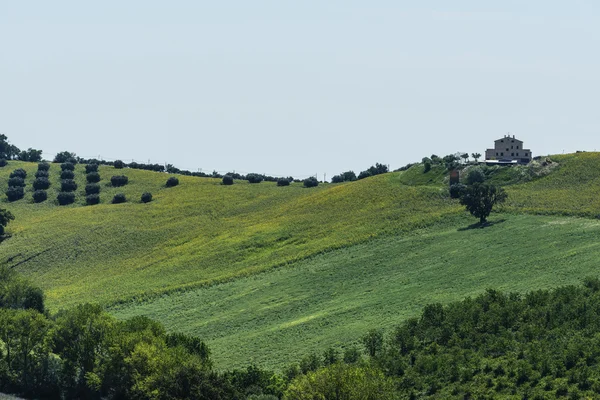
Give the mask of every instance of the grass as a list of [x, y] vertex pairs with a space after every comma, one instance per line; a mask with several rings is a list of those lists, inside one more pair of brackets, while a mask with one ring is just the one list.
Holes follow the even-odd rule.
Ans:
[[[12, 237], [0, 245], [0, 263], [11, 265], [46, 290], [48, 304], [53, 311], [85, 301], [102, 303], [121, 317], [145, 313], [166, 323], [169, 329], [196, 334], [209, 341], [219, 367], [241, 366], [251, 359], [264, 366], [279, 367], [307, 353], [354, 340], [373, 326], [389, 327], [416, 313], [428, 302], [457, 300], [490, 287], [522, 291], [578, 281], [586, 275], [596, 275], [598, 221], [573, 217], [594, 217], [600, 214], [600, 153], [586, 153], [551, 157], [560, 165], [545, 176], [530, 176], [525, 167], [497, 169], [489, 179], [505, 183], [509, 197], [504, 214], [492, 217], [497, 223], [484, 229], [463, 229], [473, 222], [456, 202], [447, 198], [444, 169], [436, 167], [424, 174], [422, 164], [403, 172], [385, 174], [359, 181], [307, 189], [298, 184], [280, 188], [273, 183], [222, 185], [218, 179], [181, 177], [178, 187], [165, 188], [166, 174], [101, 166], [101, 205], [85, 206], [83, 165], [76, 168], [78, 187], [76, 204], [60, 207], [55, 202], [60, 166], [51, 165], [49, 201], [34, 205], [30, 195], [36, 164], [13, 162], [0, 170], [0, 188], [4, 189], [11, 170], [22, 167], [28, 171], [26, 199], [11, 203], [0, 199], [0, 208], [8, 208], [17, 218], [7, 228]], [[109, 185], [111, 175], [127, 174], [130, 183], [120, 189]], [[126, 204], [110, 205], [113, 195], [123, 192], [129, 200]], [[141, 204], [138, 198], [148, 190], [155, 199], [149, 204]]]
[[355, 342], [370, 329], [376, 327], [389, 328], [408, 318], [418, 314], [424, 305], [434, 302], [446, 303], [481, 293], [486, 288], [524, 292], [530, 290], [580, 282], [583, 277], [600, 274], [600, 241], [600, 221], [576, 218], [499, 214], [492, 218], [493, 225], [482, 229], [469, 229], [471, 218], [457, 218], [452, 227], [427, 229], [410, 236], [390, 236], [317, 256], [288, 266], [212, 287], [164, 297], [142, 304], [133, 304], [113, 309], [113, 313], [122, 318], [142, 314], [158, 319], [170, 329], [196, 335], [207, 341], [213, 352], [218, 367], [241, 367], [253, 362], [265, 367], [280, 368], [311, 352], [321, 353], [325, 348]]
[[[11, 210], [17, 219], [8, 227], [13, 237], [2, 244], [2, 259], [32, 279], [46, 291], [49, 305], [52, 309], [71, 306], [82, 301], [99, 302], [106, 305], [204, 286], [247, 276], [333, 249], [344, 247], [386, 234], [409, 231], [443, 221], [447, 216], [459, 213], [460, 207], [445, 197], [440, 187], [413, 187], [400, 184], [400, 174], [388, 174], [348, 184], [328, 185], [307, 189], [298, 184], [280, 188], [271, 182], [252, 184], [238, 182], [232, 186], [224, 186], [216, 179], [180, 177], [180, 186], [165, 189], [166, 174], [135, 170], [118, 170], [105, 166], [101, 167], [102, 205], [84, 206], [84, 166], [77, 166], [76, 175], [79, 186], [76, 204], [60, 207], [55, 204], [56, 193], [49, 191], [49, 201], [34, 205], [31, 199], [31, 184], [36, 167], [32, 164], [13, 162], [0, 170], [0, 187], [5, 187], [10, 170], [21, 167], [28, 170], [28, 192], [24, 200], [0, 205]], [[109, 187], [110, 175], [127, 174], [130, 184], [120, 188]], [[111, 205], [110, 201], [117, 192], [122, 192], [131, 200], [127, 204]], [[154, 193], [154, 202], [142, 205], [138, 200], [145, 190]], [[59, 165], [52, 165], [50, 178], [55, 188], [59, 185]]]

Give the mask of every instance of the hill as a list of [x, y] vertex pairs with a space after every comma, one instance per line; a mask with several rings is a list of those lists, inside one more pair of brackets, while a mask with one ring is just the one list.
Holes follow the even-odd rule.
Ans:
[[[180, 177], [180, 186], [165, 189], [166, 174], [101, 166], [102, 205], [84, 207], [80, 188], [77, 204], [60, 208], [51, 200], [41, 205], [31, 203], [31, 193], [18, 202], [0, 204], [18, 217], [9, 227], [14, 236], [2, 244], [2, 257], [45, 289], [50, 307], [54, 310], [84, 301], [99, 301], [120, 316], [147, 314], [165, 323], [169, 329], [200, 335], [216, 351], [215, 362], [221, 366], [243, 365], [250, 360], [278, 367], [310, 352], [358, 339], [371, 326], [393, 326], [433, 301], [447, 302], [483, 291], [487, 287], [522, 291], [581, 281], [584, 276], [597, 274], [597, 221], [584, 218], [600, 214], [598, 191], [600, 155], [596, 152], [551, 157], [559, 165], [546, 175], [529, 174], [526, 167], [498, 170], [489, 179], [508, 183], [509, 200], [502, 213], [491, 218], [496, 224], [483, 230], [466, 229], [473, 222], [456, 202], [446, 197], [445, 175], [439, 166], [424, 174], [421, 164], [404, 171], [341, 184], [325, 184], [309, 190], [293, 183], [290, 187], [276, 187], [274, 183], [249, 184], [241, 181], [228, 188], [215, 179]], [[36, 165], [13, 162], [0, 170], [0, 186], [4, 188], [11, 169], [22, 167], [30, 171], [27, 181], [30, 189]], [[117, 189], [106, 186], [110, 176], [123, 173], [130, 177], [130, 185]], [[108, 204], [117, 191], [125, 193], [131, 202], [118, 205]], [[137, 201], [143, 191], [153, 192], [155, 200], [147, 205]], [[81, 189], [84, 185], [83, 166], [77, 166], [76, 175]], [[53, 165], [50, 178], [58, 186], [58, 165]]]

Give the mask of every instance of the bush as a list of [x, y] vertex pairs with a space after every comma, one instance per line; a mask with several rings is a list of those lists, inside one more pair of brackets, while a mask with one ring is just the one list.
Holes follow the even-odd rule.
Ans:
[[25, 182], [23, 178], [19, 177], [13, 177], [8, 180], [8, 186], [11, 187], [25, 187]]
[[10, 202], [22, 199], [24, 196], [24, 191], [23, 187], [9, 187], [7, 191], [5, 193], [7, 197]]
[[63, 179], [74, 179], [75, 176], [74, 171], [69, 170], [65, 170], [63, 171], [62, 171], [60, 176], [62, 180]]
[[87, 174], [98, 171], [98, 164], [88, 164], [85, 166], [85, 170]]
[[59, 205], [68, 205], [74, 203], [75, 199], [75, 194], [72, 192], [60, 192], [57, 197], [57, 202], [58, 200]]
[[331, 183], [341, 183], [345, 181], [341, 175], [334, 175], [331, 180]]
[[1, 160], [0, 158], [0, 167], [5, 167], [7, 164], [8, 166], [8, 164], [7, 160], [2, 158]]
[[468, 185], [472, 185], [476, 183], [483, 183], [485, 180], [485, 175], [481, 168], [474, 167], [476, 168], [471, 168], [468, 172], [466, 179], [467, 186]]
[[432, 166], [431, 162], [425, 162], [424, 164], [424, 168], [423, 172], [426, 173], [430, 171]]
[[100, 174], [97, 172], [91, 172], [86, 175], [86, 179], [88, 183], [96, 183], [100, 181], [101, 179]]
[[112, 204], [117, 204], [124, 203], [126, 202], [126, 198], [125, 194], [121, 193], [118, 193], [113, 197]]
[[372, 176], [372, 174], [368, 171], [361, 171], [358, 176], [358, 180], [359, 180]]
[[89, 205], [96, 205], [100, 203], [100, 198], [99, 194], [90, 194], [86, 196], [86, 204]]
[[222, 179], [222, 184], [225, 185], [233, 185], [234, 181], [232, 176], [230, 175], [224, 175]]
[[141, 198], [141, 202], [143, 203], [147, 203], [152, 201], [152, 194], [148, 192], [146, 192], [142, 194]]
[[118, 187], [125, 186], [128, 182], [128, 177], [123, 175], [119, 176], [112, 176], [111, 179], [111, 183], [113, 187]]
[[290, 185], [290, 181], [286, 178], [279, 178], [277, 181], [277, 186], [288, 186]]
[[38, 171], [48, 171], [50, 169], [50, 165], [48, 163], [44, 162], [43, 162], [38, 164]]
[[23, 179], [24, 179], [28, 176], [27, 175], [26, 171], [20, 168], [11, 172], [10, 176], [9, 176], [10, 178], [19, 177]]
[[115, 160], [113, 164], [114, 168], [119, 169], [125, 168], [124, 167], [125, 165], [123, 161], [119, 160]]
[[179, 183], [179, 182], [178, 178], [174, 177], [170, 177], [166, 182], [166, 187], [173, 187], [178, 185]]
[[70, 179], [65, 179], [61, 181], [61, 191], [64, 192], [72, 192], [76, 190], [77, 190], [77, 184], [74, 180]]
[[48, 178], [44, 177], [39, 177], [41, 178], [36, 178], [33, 183], [33, 188], [36, 190], [45, 190], [49, 188], [50, 186], [50, 182]]
[[75, 167], [76, 166], [72, 163], [70, 162], [66, 162], [61, 164], [61, 170], [64, 171], [74, 171]]
[[305, 187], [307, 188], [314, 187], [318, 186], [319, 182], [318, 181], [315, 177], [309, 177], [303, 181]]
[[49, 176], [49, 172], [45, 170], [39, 170], [35, 172], [35, 177], [38, 178], [48, 178]]
[[249, 183], [260, 183], [262, 180], [263, 182], [263, 176], [259, 174], [251, 173], [246, 175], [246, 179], [247, 179]]
[[451, 185], [449, 189], [450, 197], [454, 199], [460, 198], [462, 194], [466, 187], [464, 184], [457, 183], [459, 184], [455, 184]]
[[32, 196], [35, 203], [40, 203], [47, 200], [47, 192], [44, 190], [36, 190], [33, 194]]
[[57, 154], [56, 155], [53, 161], [55, 163], [65, 163], [69, 162], [74, 164], [77, 163], [77, 157], [75, 153], [73, 153], [66, 151], [64, 151]]
[[85, 190], [86, 195], [97, 194], [101, 193], [100, 192], [100, 185], [99, 185], [95, 183], [91, 183], [86, 185]]

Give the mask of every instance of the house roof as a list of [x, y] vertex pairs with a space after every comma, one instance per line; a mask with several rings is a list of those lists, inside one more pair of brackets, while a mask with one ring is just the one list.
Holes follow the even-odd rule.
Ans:
[[504, 141], [504, 140], [516, 142], [521, 143], [523, 143], [524, 142], [520, 140], [513, 137], [509, 137], [505, 136], [505, 137], [495, 140], [495, 142], [497, 142]]

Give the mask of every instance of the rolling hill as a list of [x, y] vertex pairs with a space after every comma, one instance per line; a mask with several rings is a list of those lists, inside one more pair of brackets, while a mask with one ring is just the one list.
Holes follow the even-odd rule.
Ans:
[[[455, 201], [447, 198], [443, 170], [438, 167], [425, 174], [420, 166], [359, 181], [307, 189], [298, 184], [279, 188], [273, 183], [222, 185], [217, 179], [181, 177], [179, 187], [165, 188], [166, 174], [101, 166], [102, 204], [83, 207], [84, 167], [75, 169], [79, 186], [77, 204], [58, 207], [51, 187], [47, 203], [33, 204], [30, 191], [22, 201], [0, 204], [10, 210], [17, 218], [8, 228], [13, 237], [2, 243], [2, 259], [45, 289], [52, 310], [87, 301], [100, 302], [120, 317], [145, 314], [164, 322], [169, 329], [199, 335], [213, 348], [215, 363], [224, 367], [245, 365], [250, 361], [277, 368], [312, 351], [320, 351], [327, 346], [359, 339], [371, 326], [390, 326], [418, 313], [425, 304], [435, 301], [446, 302], [476, 294], [488, 287], [520, 291], [577, 282], [587, 275], [597, 275], [598, 246], [596, 242], [600, 223], [590, 218], [600, 214], [600, 154], [594, 152], [551, 157], [559, 165], [546, 175], [536, 175], [524, 167], [500, 170], [489, 179], [508, 184], [509, 199], [502, 212], [490, 218], [495, 224], [485, 229], [467, 229], [474, 222]], [[29, 192], [36, 165], [13, 162], [0, 170], [0, 187], [5, 188], [10, 170], [27, 168]], [[108, 186], [110, 176], [124, 173], [131, 182], [121, 189]], [[126, 193], [129, 203], [115, 205], [109, 203], [116, 192]], [[153, 192], [154, 202], [141, 205], [139, 198], [143, 191]], [[59, 165], [51, 166], [52, 187], [59, 186]]]

